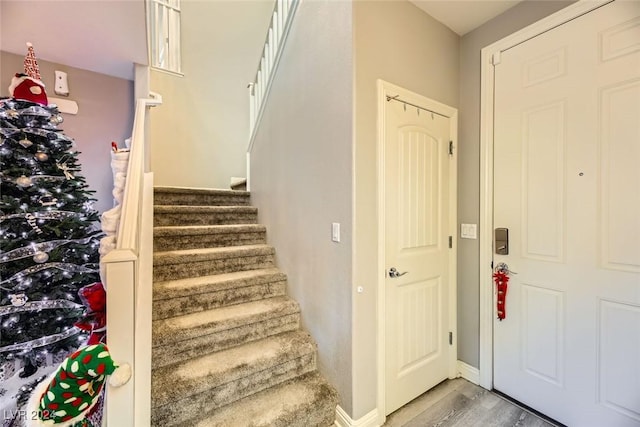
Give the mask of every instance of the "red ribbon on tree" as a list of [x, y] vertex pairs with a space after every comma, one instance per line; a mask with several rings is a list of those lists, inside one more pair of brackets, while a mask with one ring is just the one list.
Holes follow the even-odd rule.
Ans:
[[497, 316], [499, 320], [503, 320], [506, 316], [506, 297], [509, 278], [507, 272], [500, 270], [493, 274], [494, 281], [496, 285], [497, 291]]

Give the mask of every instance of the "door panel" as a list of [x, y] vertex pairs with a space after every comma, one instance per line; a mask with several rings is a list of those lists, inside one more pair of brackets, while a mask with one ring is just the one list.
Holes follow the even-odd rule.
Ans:
[[449, 292], [449, 251], [447, 242], [449, 233], [449, 156], [448, 152], [450, 119], [425, 112], [396, 101], [388, 101], [385, 107], [385, 264], [388, 271], [393, 266], [399, 273], [408, 272], [400, 277], [386, 277], [385, 307], [386, 373], [386, 414], [392, 412], [448, 377], [450, 353], [448, 340]]
[[640, 30], [640, 1], [615, 1], [503, 52], [495, 70], [494, 182], [494, 226], [509, 228], [510, 255], [494, 255], [494, 263], [505, 262], [516, 274], [510, 276], [505, 319], [494, 323], [494, 387], [522, 402], [569, 426], [640, 426], [640, 239]]

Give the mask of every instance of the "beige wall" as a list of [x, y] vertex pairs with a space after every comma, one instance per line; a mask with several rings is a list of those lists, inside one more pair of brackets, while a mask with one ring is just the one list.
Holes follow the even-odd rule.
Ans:
[[[278, 266], [288, 275], [288, 294], [301, 305], [303, 327], [310, 332], [318, 345], [319, 370], [339, 391], [341, 407], [351, 414], [352, 402], [352, 270], [351, 262], [352, 244], [352, 110], [353, 106], [352, 61], [352, 5], [348, 2], [327, 0], [301, 1], [288, 38], [251, 154], [251, 188], [253, 204], [259, 208], [259, 221], [267, 226], [269, 243], [275, 246]], [[334, 221], [341, 224], [341, 243], [331, 242], [331, 225]]]
[[[98, 200], [94, 207], [101, 212], [113, 207], [113, 178], [110, 163], [111, 141], [115, 141], [124, 147], [124, 140], [131, 135], [134, 114], [133, 81], [79, 69], [38, 59], [42, 79], [45, 84], [48, 97], [57, 97], [54, 92], [54, 70], [67, 72], [70, 94], [68, 99], [76, 101], [79, 107], [78, 115], [63, 114], [64, 122], [58, 127], [75, 140], [76, 150], [80, 151], [79, 158], [82, 168], [81, 174], [85, 177], [90, 189], [96, 191], [94, 197]], [[0, 51], [0, 96], [8, 96], [8, 86], [13, 75], [17, 72], [23, 72], [24, 55], [17, 55]]]
[[458, 101], [458, 62], [459, 36], [409, 2], [402, 0], [390, 1], [358, 1], [354, 2], [355, 99], [354, 220], [354, 278], [353, 287], [364, 286], [364, 293], [354, 293], [353, 320], [354, 399], [352, 419], [360, 418], [376, 407], [376, 374], [377, 274], [381, 267], [377, 263], [377, 238], [376, 135], [377, 101], [376, 94], [376, 79], [382, 79], [456, 108]]
[[[460, 45], [459, 117], [458, 200], [458, 223], [466, 223], [479, 224], [480, 138], [480, 53], [481, 49], [506, 36], [572, 3], [572, 1], [544, 1], [528, 0], [518, 5], [462, 37]], [[479, 240], [458, 239], [458, 358], [474, 367], [479, 367]]]
[[[182, 63], [184, 78], [152, 69], [150, 89], [163, 95], [164, 104], [153, 111], [150, 130], [152, 144], [151, 163], [156, 185], [191, 186], [195, 187], [228, 188], [232, 176], [246, 177], [246, 151], [248, 143], [248, 119], [249, 103], [247, 85], [254, 77], [273, 8], [273, 1], [244, 1], [225, 0], [221, 1], [182, 1]], [[243, 26], [243, 22], [260, 22], [260, 25]]]

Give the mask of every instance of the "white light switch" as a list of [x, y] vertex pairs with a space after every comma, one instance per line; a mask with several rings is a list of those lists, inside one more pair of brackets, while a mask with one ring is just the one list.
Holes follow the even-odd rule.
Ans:
[[332, 223], [332, 241], [336, 242], [340, 242], [340, 223]]
[[466, 239], [477, 239], [477, 224], [461, 224], [461, 230], [460, 237]]

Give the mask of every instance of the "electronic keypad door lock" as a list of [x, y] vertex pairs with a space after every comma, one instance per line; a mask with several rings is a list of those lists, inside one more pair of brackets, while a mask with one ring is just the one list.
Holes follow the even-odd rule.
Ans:
[[496, 228], [494, 235], [494, 243], [495, 253], [498, 255], [509, 255], [509, 243], [508, 228]]

